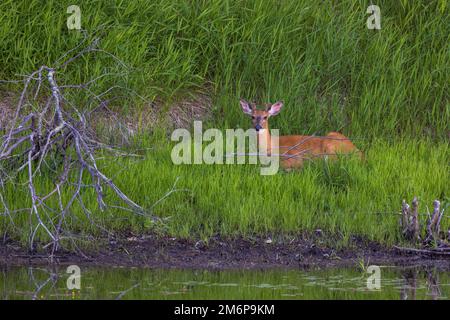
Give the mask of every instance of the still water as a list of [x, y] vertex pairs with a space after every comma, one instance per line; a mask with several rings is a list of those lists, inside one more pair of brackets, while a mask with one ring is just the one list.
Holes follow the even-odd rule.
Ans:
[[[230, 271], [190, 270], [159, 270], [139, 268], [105, 268], [81, 267], [79, 281], [68, 273], [66, 267], [51, 268], [33, 267], [14, 267], [0, 266], [0, 299], [7, 299], [450, 299], [450, 272], [439, 272], [433, 269], [402, 269], [390, 267], [380, 267], [379, 290], [375, 278], [368, 278], [376, 273], [369, 273], [362, 269], [357, 269], [287, 270], [252, 270]], [[79, 289], [67, 289], [73, 286], [79, 285]]]

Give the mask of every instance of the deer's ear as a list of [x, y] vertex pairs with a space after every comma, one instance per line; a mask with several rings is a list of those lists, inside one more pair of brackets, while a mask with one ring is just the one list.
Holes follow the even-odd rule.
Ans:
[[245, 114], [251, 115], [252, 113], [252, 108], [250, 104], [246, 101], [242, 99], [240, 99], [240, 104], [242, 109]]
[[274, 116], [278, 114], [283, 106], [283, 102], [282, 101], [278, 101], [270, 106], [267, 111], [268, 111], [269, 115]]

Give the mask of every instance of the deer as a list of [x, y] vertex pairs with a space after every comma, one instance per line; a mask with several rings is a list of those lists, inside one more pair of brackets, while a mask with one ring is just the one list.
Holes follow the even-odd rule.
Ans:
[[251, 116], [253, 128], [256, 130], [257, 138], [258, 150], [269, 156], [274, 155], [279, 155], [281, 167], [289, 171], [296, 168], [301, 168], [305, 160], [317, 158], [336, 159], [339, 154], [350, 154], [355, 153], [363, 160], [363, 155], [346, 136], [338, 132], [330, 132], [325, 136], [290, 135], [284, 136], [279, 136], [279, 140], [278, 147], [273, 147], [269, 127], [269, 118], [279, 114], [284, 104], [282, 101], [267, 104], [265, 110], [258, 110], [255, 103], [250, 103], [243, 99], [240, 99], [240, 104], [243, 112], [247, 115]]

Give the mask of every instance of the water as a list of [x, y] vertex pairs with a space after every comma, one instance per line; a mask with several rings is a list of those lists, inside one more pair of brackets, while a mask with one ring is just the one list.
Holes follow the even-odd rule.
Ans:
[[[80, 290], [68, 290], [67, 284], [69, 277], [65, 267], [51, 268], [25, 267], [4, 267], [0, 268], [0, 299], [181, 299], [448, 299], [450, 295], [450, 273], [437, 271], [432, 269], [423, 270], [411, 268], [405, 269], [381, 267], [380, 271], [381, 289], [368, 289], [367, 284], [370, 274], [360, 269], [330, 269], [306, 271], [300, 270], [259, 270], [223, 271], [195, 270], [157, 270], [138, 268], [105, 268], [81, 267]], [[369, 283], [377, 283], [369, 280]]]

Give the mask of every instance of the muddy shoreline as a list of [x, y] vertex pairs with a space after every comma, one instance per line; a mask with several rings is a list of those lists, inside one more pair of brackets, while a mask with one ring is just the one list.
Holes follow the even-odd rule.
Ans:
[[98, 249], [80, 252], [58, 252], [51, 261], [48, 252], [32, 253], [28, 252], [17, 244], [11, 241], [0, 243], [0, 265], [16, 266], [21, 265], [63, 265], [76, 264], [85, 266], [100, 267], [116, 266], [127, 267], [208, 269], [220, 270], [233, 269], [257, 269], [278, 268], [301, 269], [339, 267], [360, 267], [363, 261], [365, 266], [372, 264], [386, 266], [431, 267], [450, 271], [450, 259], [446, 257], [434, 257], [405, 253], [393, 248], [388, 248], [378, 244], [358, 239], [352, 239], [350, 245], [343, 248], [333, 248], [329, 239], [325, 242], [319, 238], [312, 239], [301, 237], [287, 238], [283, 240], [273, 240], [269, 238], [245, 238], [224, 239], [217, 237], [212, 238], [205, 242], [201, 240], [190, 240], [150, 235], [137, 237], [133, 236], [124, 237], [119, 240], [108, 241]]

